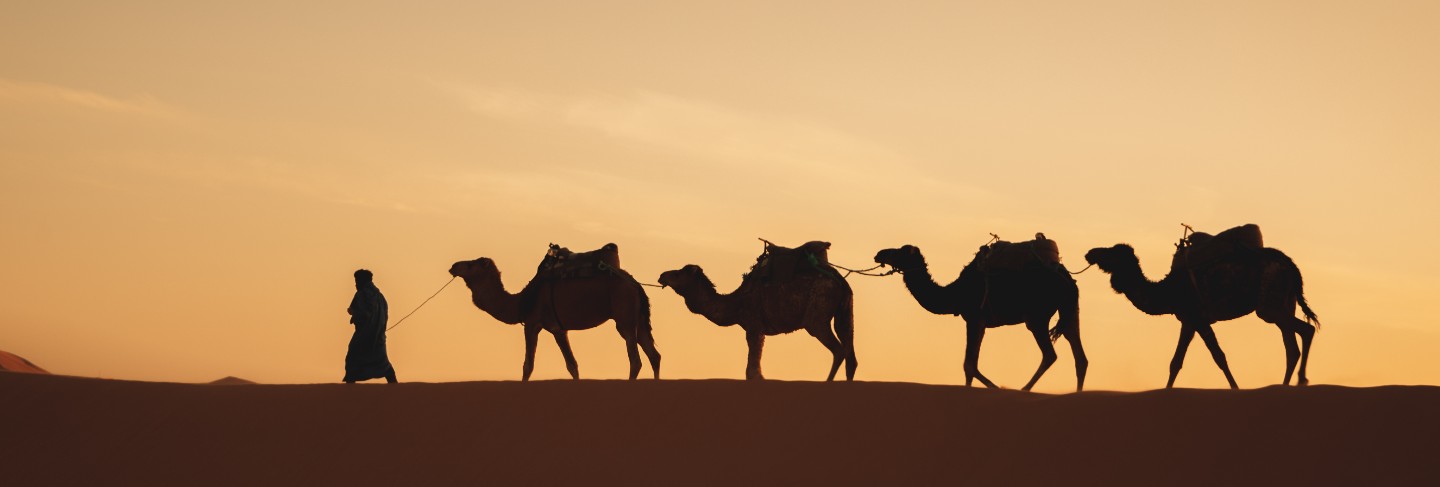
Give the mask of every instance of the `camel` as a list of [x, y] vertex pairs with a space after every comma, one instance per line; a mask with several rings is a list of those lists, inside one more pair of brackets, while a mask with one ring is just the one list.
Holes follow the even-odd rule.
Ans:
[[761, 358], [765, 337], [789, 333], [803, 329], [820, 341], [832, 354], [834, 360], [826, 381], [833, 381], [842, 362], [846, 364], [846, 380], [853, 380], [857, 366], [853, 341], [853, 293], [846, 281], [834, 272], [802, 272], [770, 281], [750, 275], [734, 292], [719, 295], [715, 285], [698, 265], [688, 265], [660, 274], [659, 283], [672, 289], [683, 298], [689, 310], [722, 327], [738, 324], [744, 330], [749, 349], [746, 376], [746, 380], [763, 380]]
[[[1118, 293], [1124, 294], [1137, 309], [1150, 315], [1174, 315], [1181, 323], [1180, 337], [1170, 367], [1166, 388], [1172, 388], [1192, 339], [1198, 332], [1232, 389], [1239, 389], [1212, 328], [1213, 323], [1234, 319], [1254, 313], [1263, 320], [1280, 328], [1286, 352], [1286, 369], [1283, 384], [1288, 385], [1299, 359], [1298, 385], [1307, 385], [1306, 365], [1318, 318], [1309, 306], [1303, 294], [1303, 281], [1297, 265], [1280, 250], [1258, 244], [1258, 227], [1247, 225], [1233, 230], [1254, 228], [1255, 247], [1234, 251], [1203, 265], [1184, 266], [1182, 253], [1189, 242], [1181, 241], [1170, 273], [1157, 282], [1146, 279], [1132, 246], [1124, 244], [1092, 249], [1085, 256], [1086, 260], [1111, 276], [1111, 287]], [[1305, 317], [1304, 322], [1294, 316], [1297, 303]], [[1301, 338], [1304, 346], [1297, 346], [1296, 335]]]
[[584, 277], [550, 278], [538, 275], [517, 294], [506, 292], [499, 270], [493, 260], [483, 257], [475, 260], [456, 262], [450, 269], [450, 275], [462, 278], [470, 290], [473, 305], [505, 324], [523, 324], [526, 350], [521, 379], [528, 381], [532, 373], [538, 336], [541, 330], [551, 332], [565, 360], [568, 372], [573, 379], [579, 380], [578, 366], [568, 340], [568, 332], [593, 328], [610, 320], [615, 320], [617, 330], [626, 343], [630, 366], [629, 379], [636, 379], [642, 366], [638, 348], [642, 348], [647, 356], [655, 378], [659, 378], [661, 356], [654, 343], [650, 319], [650, 303], [641, 285], [628, 274], [618, 268]]
[[[922, 308], [936, 314], [959, 315], [965, 320], [967, 340], [963, 366], [967, 387], [977, 379], [988, 388], [998, 387], [978, 370], [979, 353], [986, 329], [1022, 323], [1030, 330], [1042, 354], [1040, 366], [1022, 390], [1029, 391], [1058, 358], [1052, 342], [1062, 336], [1069, 342], [1074, 357], [1078, 392], [1082, 389], [1089, 363], [1081, 342], [1078, 314], [1078, 288], [1073, 278], [1058, 261], [1046, 265], [1037, 260], [1010, 269], [987, 272], [982, 264], [991, 247], [982, 246], [976, 256], [952, 283], [942, 286], [933, 280], [921, 250], [911, 244], [899, 248], [880, 250], [875, 257], [875, 263], [886, 265], [901, 273], [906, 287]], [[1058, 313], [1059, 318], [1055, 328], [1047, 331], [1049, 320]]]

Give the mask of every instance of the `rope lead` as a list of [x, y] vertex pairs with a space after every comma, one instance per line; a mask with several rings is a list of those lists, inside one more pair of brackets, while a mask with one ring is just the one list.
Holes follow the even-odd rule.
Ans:
[[866, 276], [879, 277], [887, 276], [898, 272], [898, 269], [892, 269], [884, 273], [870, 273], [870, 271], [881, 268], [885, 264], [878, 264], [875, 266], [867, 269], [859, 270], [850, 269], [830, 262], [829, 265], [838, 269], [846, 271], [846, 274], [842, 277], [847, 278], [852, 273], [858, 274]]
[[409, 313], [408, 313], [393, 325], [386, 329], [387, 332], [397, 327], [442, 291], [451, 283], [455, 280], [457, 276], [452, 276], [452, 278], [448, 281], [438, 290]]

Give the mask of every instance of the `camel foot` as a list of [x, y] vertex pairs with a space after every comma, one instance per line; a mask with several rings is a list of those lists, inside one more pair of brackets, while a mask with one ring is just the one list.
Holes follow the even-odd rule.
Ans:
[[1297, 382], [1297, 386], [1304, 387], [1302, 386], [1307, 386], [1309, 382], [1308, 379], [1299, 379]]

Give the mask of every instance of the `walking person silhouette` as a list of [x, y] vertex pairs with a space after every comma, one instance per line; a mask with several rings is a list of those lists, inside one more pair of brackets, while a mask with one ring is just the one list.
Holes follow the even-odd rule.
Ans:
[[355, 327], [345, 360], [345, 375], [343, 381], [349, 383], [383, 377], [390, 383], [397, 383], [395, 371], [388, 358], [385, 333], [388, 316], [388, 305], [383, 295], [373, 281], [373, 273], [365, 268], [354, 272], [356, 292], [347, 311], [351, 316], [350, 321]]

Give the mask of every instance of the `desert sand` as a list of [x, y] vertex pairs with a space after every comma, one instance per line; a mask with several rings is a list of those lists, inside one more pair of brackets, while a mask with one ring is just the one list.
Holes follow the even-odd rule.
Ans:
[[1440, 387], [1271, 387], [1255, 390], [1165, 390], [1135, 393], [1096, 392], [1056, 395], [904, 383], [840, 383], [710, 380], [575, 381], [211, 386], [202, 384], [153, 383], [0, 372], [0, 470], [9, 485], [934, 485], [1354, 485], [1439, 483]]

